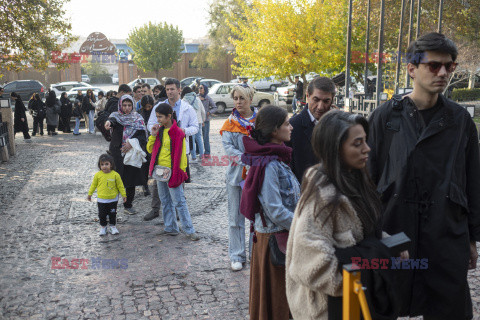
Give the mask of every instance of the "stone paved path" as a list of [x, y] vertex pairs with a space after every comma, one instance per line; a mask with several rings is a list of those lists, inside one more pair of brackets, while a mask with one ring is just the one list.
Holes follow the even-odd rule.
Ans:
[[[94, 136], [83, 133], [80, 137], [64, 134], [53, 137], [34, 137], [32, 144], [27, 144], [17, 135], [17, 155], [8, 163], [0, 163], [0, 319], [6, 319], [89, 319], [248, 319], [248, 294], [249, 268], [235, 273], [229, 269], [227, 241], [226, 196], [224, 185], [225, 167], [192, 165], [192, 183], [186, 186], [186, 197], [193, 221], [201, 240], [197, 242], [190, 241], [182, 234], [174, 238], [156, 235], [162, 228], [159, 218], [145, 223], [142, 218], [150, 209], [151, 196], [145, 198], [138, 187], [134, 207], [141, 213], [127, 217], [119, 205], [119, 236], [98, 237], [97, 204], [85, 200], [96, 166], [98, 156], [108, 148], [108, 143], [98, 134]], [[88, 269], [52, 269], [52, 257], [71, 259], [89, 259]], [[93, 270], [95, 258], [116, 259], [127, 259], [128, 268], [107, 269], [108, 265]], [[218, 130], [223, 120], [216, 120], [212, 125], [212, 155], [223, 156]]]
[[[98, 134], [94, 136], [83, 133], [80, 137], [64, 134], [53, 137], [34, 137], [32, 144], [25, 144], [17, 134], [17, 155], [8, 163], [0, 163], [0, 319], [248, 319], [248, 295], [249, 267], [235, 273], [229, 270], [227, 241], [226, 195], [224, 185], [224, 167], [192, 165], [192, 183], [186, 186], [186, 195], [194, 226], [202, 240], [192, 243], [183, 234], [176, 237], [164, 237], [156, 235], [162, 228], [159, 218], [149, 222], [141, 220], [148, 211], [151, 198], [138, 192], [134, 205], [141, 214], [126, 216], [121, 208], [118, 213], [120, 236], [98, 237], [97, 205], [84, 200], [96, 167], [97, 157], [107, 149], [108, 143]], [[72, 259], [88, 259], [87, 269], [52, 269], [52, 258]], [[480, 319], [479, 270], [470, 273], [469, 277], [476, 319]], [[218, 131], [224, 119], [212, 120], [212, 154], [218, 156], [224, 155]], [[97, 258], [108, 259], [98, 269]], [[112, 261], [121, 262], [117, 269], [111, 269]]]

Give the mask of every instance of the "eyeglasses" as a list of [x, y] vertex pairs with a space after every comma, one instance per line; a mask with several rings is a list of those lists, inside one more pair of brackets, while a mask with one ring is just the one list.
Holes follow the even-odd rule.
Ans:
[[423, 63], [419, 63], [427, 65], [431, 73], [437, 74], [441, 69], [444, 65], [446, 70], [448, 73], [454, 72], [456, 68], [458, 64], [458, 63], [452, 61], [445, 63], [438, 62], [434, 61], [429, 61], [431, 62]]

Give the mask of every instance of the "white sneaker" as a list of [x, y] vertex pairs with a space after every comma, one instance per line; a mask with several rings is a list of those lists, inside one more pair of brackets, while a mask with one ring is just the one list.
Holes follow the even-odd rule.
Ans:
[[193, 163], [198, 163], [197, 159], [191, 159], [190, 162]]
[[232, 262], [231, 265], [231, 269], [234, 271], [238, 271], [242, 270], [243, 266], [241, 262]]
[[119, 232], [117, 228], [115, 227], [117, 226], [110, 226], [110, 230], [109, 230], [112, 235], [119, 234]]
[[101, 236], [103, 236], [107, 234], [107, 227], [105, 226], [106, 227], [101, 227], [99, 234]]

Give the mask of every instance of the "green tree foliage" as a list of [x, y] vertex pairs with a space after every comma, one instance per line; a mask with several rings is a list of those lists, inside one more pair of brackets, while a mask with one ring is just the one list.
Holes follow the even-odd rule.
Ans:
[[183, 40], [183, 33], [177, 27], [166, 23], [154, 24], [150, 22], [139, 28], [136, 28], [129, 33], [127, 40], [127, 45], [133, 49], [134, 53], [133, 59], [136, 65], [144, 71], [154, 71], [158, 79], [161, 69], [171, 69], [174, 63], [179, 61], [181, 56]]
[[[71, 33], [71, 24], [67, 22], [65, 18], [66, 14], [63, 6], [68, 0], [9, 0], [0, 2], [0, 66], [4, 69], [11, 71], [20, 71], [30, 67], [40, 70], [45, 70], [52, 59], [52, 52], [59, 51], [69, 46], [76, 38]], [[57, 63], [56, 67], [60, 69], [67, 67], [69, 63]], [[0, 78], [4, 75], [0, 72]]]
[[245, 1], [239, 0], [215, 0], [210, 7], [208, 14], [209, 16], [207, 25], [209, 26], [208, 37], [210, 42], [208, 46], [200, 47], [199, 52], [195, 57], [193, 63], [198, 69], [206, 65], [211, 66], [216, 66], [217, 62], [224, 59], [225, 55], [234, 53], [234, 47], [230, 39], [236, 39], [236, 35], [231, 30], [227, 22], [231, 17], [235, 17], [235, 20], [232, 20], [228, 23], [236, 24], [236, 21], [240, 21], [245, 20], [245, 16], [244, 9]]

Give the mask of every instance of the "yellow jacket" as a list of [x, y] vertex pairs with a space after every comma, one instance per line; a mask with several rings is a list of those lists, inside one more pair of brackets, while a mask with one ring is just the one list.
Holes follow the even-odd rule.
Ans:
[[94, 176], [93, 181], [90, 187], [88, 194], [90, 197], [94, 192], [97, 188], [97, 194], [98, 198], [103, 199], [115, 199], [119, 193], [124, 197], [126, 197], [126, 194], [124, 186], [120, 176], [116, 171], [112, 170], [108, 173], [104, 173], [103, 171], [98, 171]]

